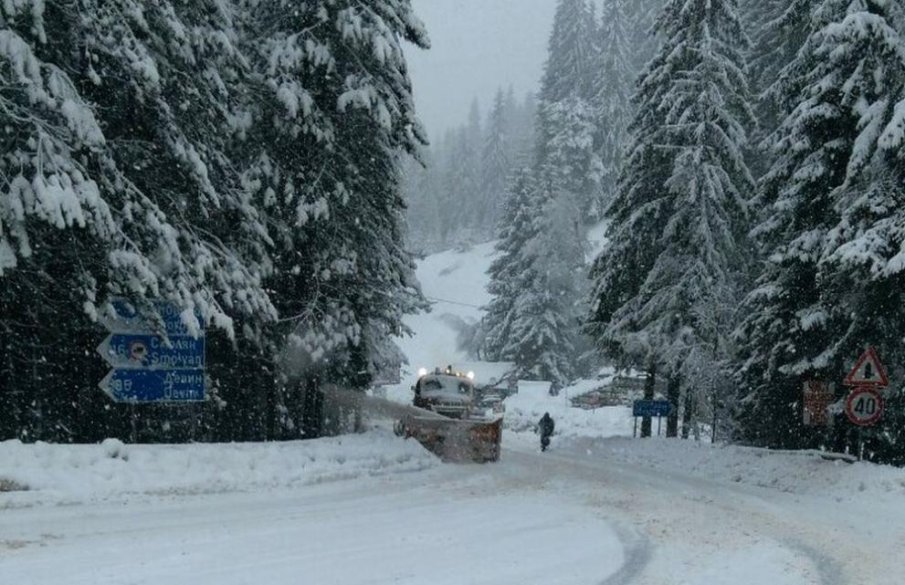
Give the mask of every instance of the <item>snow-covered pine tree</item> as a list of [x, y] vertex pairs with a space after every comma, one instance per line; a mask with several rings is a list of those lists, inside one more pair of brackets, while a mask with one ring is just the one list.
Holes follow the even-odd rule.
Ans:
[[[834, 205], [840, 216], [839, 223], [829, 232], [818, 268], [824, 304], [832, 310], [829, 319], [840, 334], [823, 354], [836, 353], [829, 361], [841, 360], [845, 369], [866, 345], [875, 346], [889, 364], [901, 364], [905, 354], [900, 332], [905, 325], [905, 256], [905, 156], [905, 37], [897, 29], [897, 3], [881, 1], [848, 4], [844, 18], [827, 26], [816, 36], [820, 43], [817, 53], [843, 83], [838, 107], [849, 111], [857, 120], [855, 126], [858, 132], [853, 144], [844, 183], [834, 193]], [[873, 446], [885, 460], [905, 461], [899, 441], [905, 438], [905, 420], [894, 404], [881, 424], [873, 429]], [[902, 390], [894, 387], [890, 397], [900, 406], [905, 400]]]
[[480, 163], [481, 167], [481, 183], [482, 205], [479, 215], [482, 225], [482, 235], [492, 233], [499, 220], [505, 198], [506, 181], [512, 165], [510, 158], [510, 132], [512, 124], [509, 118], [511, 112], [507, 108], [506, 98], [501, 87], [495, 95], [492, 107], [488, 115], [487, 124]]
[[513, 138], [510, 142], [510, 158], [514, 168], [531, 164], [536, 143], [535, 132], [535, 125], [537, 118], [537, 107], [535, 94], [530, 92], [525, 95], [522, 102], [518, 103], [511, 91], [507, 95], [507, 109], [511, 112], [512, 128], [510, 133]]
[[533, 134], [535, 115], [532, 95], [527, 95], [523, 104], [518, 103], [511, 88], [505, 92], [497, 89], [483, 129], [480, 120], [480, 112], [475, 100], [469, 112], [469, 120], [464, 124], [448, 130], [428, 148], [423, 149], [422, 157], [428, 162], [422, 170], [410, 166], [403, 179], [408, 203], [409, 234], [415, 247], [424, 251], [437, 251], [449, 246], [484, 241], [492, 238], [502, 210], [507, 179], [516, 167], [530, 165], [534, 146]]
[[419, 155], [419, 160], [409, 156], [404, 160], [403, 175], [404, 196], [407, 206], [406, 218], [408, 239], [411, 249], [417, 253], [433, 252], [441, 248], [439, 229], [441, 213], [437, 196], [440, 190], [437, 165], [436, 149], [425, 147]]
[[515, 171], [509, 182], [504, 209], [498, 225], [498, 240], [495, 246], [498, 255], [490, 265], [488, 291], [493, 297], [487, 307], [482, 326], [484, 337], [481, 352], [483, 358], [490, 361], [514, 361], [516, 356], [512, 346], [512, 323], [516, 316], [513, 309], [516, 297], [530, 278], [531, 265], [524, 252], [526, 242], [536, 236], [534, 203], [536, 196], [535, 178], [530, 168], [525, 167]]
[[601, 165], [595, 146], [595, 141], [600, 121], [590, 101], [575, 95], [561, 100], [542, 105], [544, 124], [548, 125], [545, 163], [542, 167], [542, 173], [555, 173], [558, 188], [552, 192], [566, 194], [584, 224], [591, 224], [601, 216], [600, 185]]
[[92, 333], [91, 321], [83, 307], [99, 297], [109, 272], [106, 254], [121, 242], [113, 207], [101, 189], [103, 168], [109, 165], [102, 128], [90, 104], [80, 96], [75, 82], [67, 75], [63, 56], [74, 36], [64, 20], [48, 18], [44, 7], [27, 3], [11, 3], [0, 6], [0, 80], [0, 120], [4, 128], [0, 163], [3, 185], [0, 195], [0, 405], [0, 439], [42, 440], [67, 442], [81, 438], [82, 425], [74, 425], [79, 386], [73, 379], [73, 371], [89, 377], [94, 372], [84, 364]]
[[607, 0], [604, 4], [601, 24], [598, 30], [596, 52], [598, 57], [594, 74], [594, 87], [592, 102], [596, 117], [595, 147], [600, 165], [600, 199], [603, 207], [613, 198], [622, 162], [622, 154], [626, 139], [626, 129], [632, 118], [631, 97], [636, 74], [632, 65], [634, 49], [630, 42], [629, 20], [626, 11], [626, 0]]
[[760, 92], [767, 92], [778, 79], [781, 72], [794, 58], [807, 38], [812, 12], [820, 0], [742, 0], [746, 22], [752, 31], [752, 47], [750, 60], [752, 84]]
[[[69, 136], [53, 130], [32, 145], [42, 169], [24, 171], [31, 190], [49, 188], [50, 199], [40, 206], [26, 205], [26, 216], [39, 208], [52, 215], [55, 204], [63, 206], [52, 230], [40, 237], [46, 263], [35, 272], [53, 276], [32, 293], [49, 298], [43, 307], [55, 307], [53, 320], [73, 333], [56, 332], [58, 345], [72, 351], [72, 359], [59, 355], [51, 362], [61, 378], [40, 380], [41, 385], [59, 390], [58, 404], [78, 405], [80, 416], [67, 418], [70, 437], [92, 439], [103, 435], [107, 412], [100, 393], [83, 393], [79, 381], [97, 376], [95, 367], [84, 360], [98, 342], [92, 322], [111, 293], [128, 295], [140, 307], [154, 312], [149, 300], [163, 297], [199, 312], [204, 321], [231, 330], [230, 312], [241, 311], [263, 322], [275, 315], [260, 282], [260, 268], [255, 262], [267, 241], [253, 209], [242, 202], [234, 175], [223, 153], [229, 99], [224, 81], [242, 68], [243, 58], [229, 47], [233, 35], [227, 5], [216, 7], [206, 1], [178, 8], [165, 1], [153, 5], [125, 0], [104, 3], [22, 2], [4, 7], [13, 25], [28, 31], [29, 41], [10, 40], [12, 70], [46, 79], [28, 81], [32, 92], [45, 93], [31, 103], [60, 108], [45, 129], [69, 127]], [[68, 179], [59, 174], [57, 164], [72, 173]], [[79, 429], [72, 420], [93, 421]], [[77, 225], [78, 237], [67, 243]], [[52, 321], [34, 314], [40, 324]], [[104, 222], [106, 234], [95, 231]], [[39, 53], [43, 63], [31, 60]]]
[[574, 96], [588, 98], [592, 89], [590, 84], [591, 78], [589, 74], [594, 65], [594, 35], [595, 25], [586, 0], [558, 0], [551, 33], [548, 44], [548, 55], [543, 74], [539, 96], [539, 100], [549, 103], [555, 102]]
[[[631, 24], [630, 31], [630, 42], [632, 49], [632, 61], [636, 78], [642, 74], [651, 58], [656, 54], [661, 40], [657, 37], [655, 23], [667, 0], [626, 0], [626, 12]], [[605, 5], [612, 0], [604, 0]]]
[[[514, 252], [520, 259], [524, 274], [518, 287], [497, 287], [491, 309], [508, 308], [507, 336], [501, 349], [490, 352], [513, 358], [521, 371], [562, 383], [573, 374], [576, 359], [573, 341], [579, 327], [574, 317], [578, 293], [578, 271], [573, 270], [576, 262], [582, 264], [585, 235], [581, 226], [595, 216], [599, 167], [594, 150], [595, 117], [589, 101], [594, 53], [594, 19], [586, 0], [559, 0], [549, 41], [549, 52], [539, 95], [534, 160], [535, 189], [524, 210], [530, 216], [531, 231]], [[499, 319], [493, 316], [489, 330], [489, 347], [501, 342]], [[568, 218], [578, 218], [580, 226], [573, 225]]]
[[476, 208], [480, 200], [480, 175], [478, 163], [479, 150], [475, 151], [476, 144], [472, 140], [474, 134], [469, 125], [462, 125], [453, 131], [444, 154], [441, 181], [441, 192], [436, 195], [440, 203], [440, 232], [445, 246], [465, 245], [475, 242], [479, 231], [475, 223], [478, 215]]
[[758, 116], [758, 128], [753, 132], [750, 163], [758, 178], [767, 172], [773, 160], [768, 137], [776, 130], [784, 115], [781, 93], [789, 88], [780, 89], [776, 84], [783, 69], [794, 59], [807, 37], [810, 27], [811, 13], [819, 0], [744, 0], [745, 21], [752, 32], [752, 43], [749, 58], [752, 86], [757, 94], [756, 109]]
[[726, 356], [726, 338], [732, 327], [732, 315], [744, 281], [747, 258], [745, 243], [747, 197], [753, 183], [742, 155], [748, 125], [752, 121], [743, 51], [747, 42], [733, 0], [670, 0], [656, 23], [664, 42], [641, 81], [635, 99], [637, 111], [630, 130], [632, 139], [617, 196], [607, 213], [611, 223], [610, 244], [597, 259], [592, 271], [594, 287], [590, 330], [609, 353], [624, 362], [659, 371], [670, 380], [671, 400], [678, 406], [678, 390], [693, 391], [696, 373], [685, 365], [705, 363], [715, 369]]
[[493, 224], [485, 223], [486, 218], [483, 214], [485, 209], [486, 202], [483, 184], [481, 157], [484, 145], [484, 134], [480, 107], [476, 97], [470, 104], [468, 119], [461, 136], [459, 159], [461, 166], [456, 179], [462, 197], [454, 202], [455, 209], [462, 210], [457, 214], [460, 219], [460, 243], [471, 243], [479, 240], [493, 229]]
[[[71, 16], [82, 38], [83, 58], [80, 62], [81, 90], [103, 113], [105, 137], [121, 175], [105, 187], [123, 194], [122, 228], [133, 242], [148, 240], [146, 254], [154, 260], [143, 264], [132, 254], [112, 257], [115, 270], [125, 272], [126, 285], [116, 292], [136, 297], [165, 297], [200, 312], [206, 320], [227, 327], [237, 311], [253, 319], [273, 318], [275, 314], [260, 283], [263, 249], [269, 242], [261, 216], [239, 186], [237, 174], [226, 152], [230, 138], [228, 131], [242, 86], [240, 82], [246, 60], [237, 47], [231, 5], [207, 0], [186, 5], [163, 2], [150, 5], [134, 0], [92, 1]], [[117, 79], [117, 91], [108, 87]]]
[[883, 0], [824, 0], [816, 6], [809, 24], [809, 36], [794, 60], [783, 70], [776, 85], [786, 114], [772, 141], [776, 159], [761, 184], [759, 203], [771, 211], [754, 232], [766, 255], [762, 273], [742, 309], [748, 316], [736, 333], [743, 361], [739, 369], [745, 407], [740, 416], [742, 439], [761, 445], [796, 447], [825, 439], [802, 427], [800, 401], [802, 380], [813, 378], [834, 382], [842, 379], [846, 366], [864, 345], [877, 342], [888, 353], [897, 353], [898, 342], [870, 339], [869, 328], [886, 331], [885, 319], [891, 323], [900, 318], [897, 300], [889, 296], [897, 278], [894, 272], [882, 273], [883, 259], [894, 257], [895, 240], [879, 238], [898, 210], [896, 189], [889, 190], [891, 174], [875, 160], [889, 155], [880, 145], [896, 143], [895, 103], [901, 98], [903, 42], [889, 23], [893, 3]]
[[[350, 1], [320, 0], [299, 5], [273, 0], [248, 0], [255, 17], [249, 39], [264, 38], [265, 42], [250, 43], [262, 81], [254, 95], [255, 119], [247, 135], [248, 184], [267, 200], [277, 248], [274, 275], [268, 282], [282, 316], [292, 332], [284, 356], [291, 372], [309, 374], [329, 360], [328, 379], [360, 386], [372, 369], [371, 355], [387, 356], [388, 335], [402, 330], [401, 315], [422, 305], [409, 255], [402, 249], [402, 202], [399, 180], [401, 155], [425, 142], [423, 131], [414, 114], [410, 84], [400, 43], [406, 40], [423, 47], [429, 43], [419, 21], [415, 18], [408, 0], [393, 0], [372, 6]], [[339, 375], [338, 370], [355, 372], [354, 380]]]
[[517, 289], [510, 291], [512, 306], [509, 333], [501, 354], [512, 357], [519, 372], [525, 375], [563, 385], [569, 382], [575, 374], [579, 357], [576, 353], [576, 337], [578, 333], [579, 306], [578, 301], [582, 297], [579, 285], [584, 269], [584, 229], [573, 193], [564, 187], [559, 168], [551, 165], [543, 168], [528, 206], [531, 213], [533, 236], [523, 244], [518, 253], [521, 265], [527, 268], [519, 278]]
[[592, 90], [591, 82], [594, 63], [594, 33], [595, 27], [586, 0], [558, 0], [552, 31], [548, 43], [548, 55], [538, 96], [537, 143], [535, 155], [537, 169], [546, 164], [549, 144], [556, 125], [549, 118], [554, 107], [561, 109], [557, 104], [584, 102], [590, 98]]

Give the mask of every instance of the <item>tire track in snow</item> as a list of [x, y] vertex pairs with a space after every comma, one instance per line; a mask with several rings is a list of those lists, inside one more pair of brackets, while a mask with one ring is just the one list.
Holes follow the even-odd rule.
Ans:
[[800, 541], [792, 539], [784, 542], [783, 544], [792, 550], [809, 559], [815, 568], [819, 581], [819, 585], [849, 585], [850, 582], [844, 577], [845, 573], [840, 563], [815, 548]]
[[[818, 538], [813, 527], [797, 525], [794, 519], [783, 517], [782, 508], [775, 508], [752, 490], [727, 486], [701, 478], [672, 474], [618, 462], [583, 459], [578, 452], [540, 453], [518, 448], [504, 451], [504, 457], [526, 468], [525, 475], [531, 477], [558, 477], [560, 482], [545, 481], [544, 489], [559, 490], [573, 488], [579, 496], [583, 489], [591, 507], [602, 511], [618, 531], [624, 547], [625, 561], [618, 571], [603, 581], [601, 585], [634, 585], [697, 582], [681, 574], [682, 568], [666, 572], [664, 565], [679, 560], [686, 570], [712, 572], [721, 557], [732, 553], [744, 558], [753, 551], [774, 553], [770, 560], [778, 567], [790, 563], [787, 568], [798, 582], [813, 585], [850, 585], [843, 562], [825, 551], [838, 551], [833, 538]], [[695, 534], [697, 539], [689, 551], [688, 534]], [[625, 530], [626, 524], [632, 527], [631, 532]]]
[[633, 531], [629, 531], [622, 526], [613, 525], [622, 544], [625, 556], [623, 564], [617, 572], [603, 581], [600, 585], [632, 585], [650, 563], [652, 547], [650, 541], [640, 534]]

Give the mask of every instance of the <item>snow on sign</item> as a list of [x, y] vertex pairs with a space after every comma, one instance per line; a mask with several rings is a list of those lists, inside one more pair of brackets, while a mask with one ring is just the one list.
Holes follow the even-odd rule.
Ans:
[[[102, 314], [102, 322], [111, 331], [122, 333], [152, 333], [155, 328], [155, 324], [142, 316], [133, 304], [124, 298], [116, 297], [110, 301], [111, 312]], [[152, 305], [160, 321], [157, 325], [169, 336], [181, 336], [192, 335], [185, 321], [186, 317], [190, 322], [192, 316], [184, 317], [184, 311], [174, 304], [166, 301], [152, 301]], [[200, 315], [196, 314], [194, 316], [197, 323], [201, 322]]]
[[873, 347], [868, 347], [868, 349], [862, 354], [849, 374], [844, 378], [844, 384], [851, 386], [871, 386], [884, 387], [888, 386], [888, 378], [885, 369]]
[[874, 387], [856, 387], [849, 395], [846, 401], [846, 406], [845, 411], [850, 421], [854, 424], [861, 426], [870, 426], [877, 422], [882, 416], [884, 409], [884, 399]]

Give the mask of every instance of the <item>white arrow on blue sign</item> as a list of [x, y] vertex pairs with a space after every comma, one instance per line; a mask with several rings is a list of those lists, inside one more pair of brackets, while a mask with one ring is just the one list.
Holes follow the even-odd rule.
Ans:
[[203, 368], [205, 360], [205, 341], [203, 337], [199, 338], [184, 336], [169, 336], [166, 341], [161, 336], [139, 333], [115, 333], [110, 335], [98, 346], [97, 351], [112, 367], [119, 368], [182, 369], [189, 368]]
[[204, 370], [198, 369], [166, 370], [156, 369], [114, 369], [100, 382], [99, 387], [114, 400], [120, 402], [144, 403], [159, 402], [188, 402], [203, 401], [205, 396]]

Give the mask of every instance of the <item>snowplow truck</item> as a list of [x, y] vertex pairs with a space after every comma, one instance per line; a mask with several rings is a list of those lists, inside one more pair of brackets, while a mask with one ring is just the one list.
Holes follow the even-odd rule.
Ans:
[[438, 369], [431, 373], [422, 373], [413, 387], [414, 394], [413, 405], [417, 414], [407, 414], [396, 423], [395, 430], [397, 435], [415, 439], [427, 449], [445, 461], [462, 462], [466, 461], [483, 462], [499, 461], [503, 426], [501, 418], [487, 419], [477, 407], [475, 387], [471, 376], [456, 372], [449, 368], [442, 370]]

